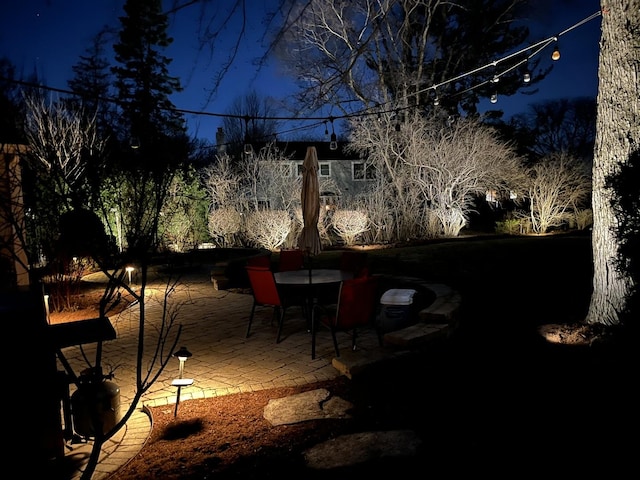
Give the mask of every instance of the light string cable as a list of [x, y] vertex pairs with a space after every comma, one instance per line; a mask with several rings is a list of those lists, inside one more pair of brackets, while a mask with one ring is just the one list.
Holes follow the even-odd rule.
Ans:
[[[558, 38], [600, 16], [603, 12], [599, 10], [557, 34], [535, 43], [494, 61], [441, 82], [422, 89], [411, 94], [412, 96], [432, 90], [435, 92], [438, 88], [489, 68], [494, 68], [503, 62], [529, 51], [535, 50], [522, 60], [494, 76], [498, 77], [502, 76], [525, 63], [550, 45], [556, 42]], [[314, 121], [315, 123], [278, 132], [273, 135], [279, 135], [296, 131], [314, 128], [324, 123], [329, 117], [325, 116], [309, 116], [305, 117], [293, 116], [255, 116], [250, 119], [259, 120], [302, 121]], [[20, 80], [6, 78], [0, 75], [0, 80], [30, 88], [34, 88], [81, 97], [81, 95], [73, 91]], [[374, 115], [398, 111], [397, 106], [380, 112], [380, 107], [385, 104], [378, 104], [374, 107], [368, 107], [356, 112], [330, 117], [335, 120], [346, 119], [361, 116]], [[166, 109], [188, 115], [228, 118], [245, 119], [246, 115], [200, 111], [178, 108]], [[455, 94], [460, 95], [486, 84], [489, 79]], [[120, 104], [119, 100], [108, 97], [98, 97], [97, 100]], [[403, 107], [402, 110], [415, 107]], [[408, 94], [405, 99], [409, 98]]]
[[[411, 94], [412, 97], [432, 90], [436, 92], [438, 88], [479, 72], [488, 68], [494, 68], [500, 64], [512, 58], [533, 50], [533, 53], [528, 54], [524, 59], [497, 74], [493, 77], [499, 78], [526, 63], [541, 52], [550, 45], [554, 44], [558, 38], [600, 16], [603, 13], [599, 10], [573, 25], [557, 34], [539, 41], [517, 51], [481, 66], [436, 84], [426, 87]], [[381, 111], [377, 109], [384, 104], [379, 104], [375, 107], [371, 107], [362, 112], [347, 115], [339, 118], [370, 115], [384, 113], [390, 113], [399, 110], [395, 107]], [[457, 93], [452, 96], [459, 96], [489, 83], [492, 80], [486, 80]], [[401, 110], [415, 108], [415, 106], [402, 107]], [[376, 109], [374, 112], [366, 112], [374, 108]], [[403, 99], [408, 99], [408, 95]]]

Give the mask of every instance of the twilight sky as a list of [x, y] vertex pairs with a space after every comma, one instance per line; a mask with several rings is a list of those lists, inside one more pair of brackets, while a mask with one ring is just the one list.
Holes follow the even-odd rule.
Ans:
[[[293, 87], [293, 82], [279, 74], [275, 60], [259, 70], [254, 63], [265, 47], [261, 38], [264, 28], [263, 19], [272, 0], [246, 0], [251, 9], [239, 55], [214, 96], [208, 94], [219, 65], [209, 59], [226, 58], [230, 46], [222, 44], [212, 53], [198, 48], [197, 27], [200, 14], [199, 6], [191, 6], [172, 16], [169, 33], [175, 40], [167, 56], [174, 59], [170, 67], [171, 74], [180, 78], [185, 91], [171, 97], [177, 108], [211, 114], [207, 115], [186, 114], [190, 135], [214, 141], [216, 128], [222, 124], [221, 114], [226, 112], [234, 100], [253, 89], [262, 97], [284, 98]], [[35, 71], [47, 86], [67, 90], [67, 80], [74, 75], [71, 69], [104, 25], [119, 29], [124, 0], [11, 0], [0, 7], [0, 56], [7, 56], [26, 77]], [[548, 77], [538, 85], [538, 92], [533, 95], [520, 94], [500, 99], [498, 104], [480, 103], [480, 112], [490, 107], [503, 109], [506, 117], [525, 111], [528, 104], [552, 99], [597, 95], [597, 73], [601, 18], [597, 17], [575, 28], [570, 28], [600, 10], [599, 0], [532, 0], [534, 7], [527, 21], [531, 33], [530, 44], [566, 32], [558, 38], [562, 56]], [[237, 20], [232, 19], [224, 26], [226, 34], [218, 38], [236, 39], [239, 26]], [[236, 0], [215, 1], [222, 11]], [[313, 123], [288, 124], [283, 130]], [[547, 62], [551, 52], [550, 48], [541, 53]], [[308, 135], [308, 131], [300, 130], [300, 135]], [[318, 136], [325, 130], [321, 126]]]

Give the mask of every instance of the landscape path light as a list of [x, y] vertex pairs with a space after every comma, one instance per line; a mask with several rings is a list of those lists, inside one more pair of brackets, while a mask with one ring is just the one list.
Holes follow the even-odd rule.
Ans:
[[128, 273], [128, 279], [130, 285], [132, 282], [132, 272], [134, 271], [134, 267], [130, 266], [127, 266], [126, 269], [127, 275]]
[[184, 365], [187, 359], [191, 357], [192, 353], [187, 350], [183, 345], [178, 351], [173, 353], [173, 356], [178, 358], [179, 362], [179, 378], [172, 380], [172, 385], [177, 387], [177, 394], [176, 403], [174, 411], [174, 417], [176, 417], [180, 400], [181, 390], [182, 387], [189, 386], [194, 383], [194, 379], [187, 378], [183, 378], [184, 374]]

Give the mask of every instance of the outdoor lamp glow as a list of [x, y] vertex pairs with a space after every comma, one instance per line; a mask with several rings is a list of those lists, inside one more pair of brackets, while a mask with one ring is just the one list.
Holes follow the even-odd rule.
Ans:
[[183, 345], [178, 351], [173, 353], [173, 356], [178, 358], [179, 362], [179, 378], [172, 380], [172, 385], [177, 387], [176, 406], [175, 404], [174, 417], [178, 416], [177, 415], [178, 407], [180, 402], [181, 388], [192, 385], [195, 381], [192, 379], [187, 379], [183, 378], [184, 368], [184, 364], [186, 360], [192, 356], [192, 353], [187, 350]]
[[560, 59], [561, 55], [560, 53], [558, 43], [556, 38], [556, 44], [551, 56], [552, 60], [556, 61]]
[[180, 362], [179, 367], [179, 378], [183, 378], [184, 365], [185, 361], [190, 357], [192, 356], [192, 353], [187, 350], [186, 347], [182, 346], [177, 352], [174, 352], [173, 356], [178, 358], [179, 362]]
[[134, 271], [134, 267], [130, 266], [127, 266], [126, 269], [125, 269], [128, 275], [128, 280], [130, 285], [132, 282], [132, 272]]

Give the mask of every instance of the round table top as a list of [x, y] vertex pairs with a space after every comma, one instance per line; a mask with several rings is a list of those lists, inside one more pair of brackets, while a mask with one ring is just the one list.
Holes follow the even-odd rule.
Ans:
[[338, 269], [311, 269], [311, 276], [308, 269], [302, 269], [300, 270], [295, 270], [279, 272], [274, 272], [275, 281], [280, 284], [304, 285], [308, 285], [311, 278], [311, 284], [315, 284], [338, 283], [342, 281], [353, 277], [352, 273], [346, 271], [342, 271]]

